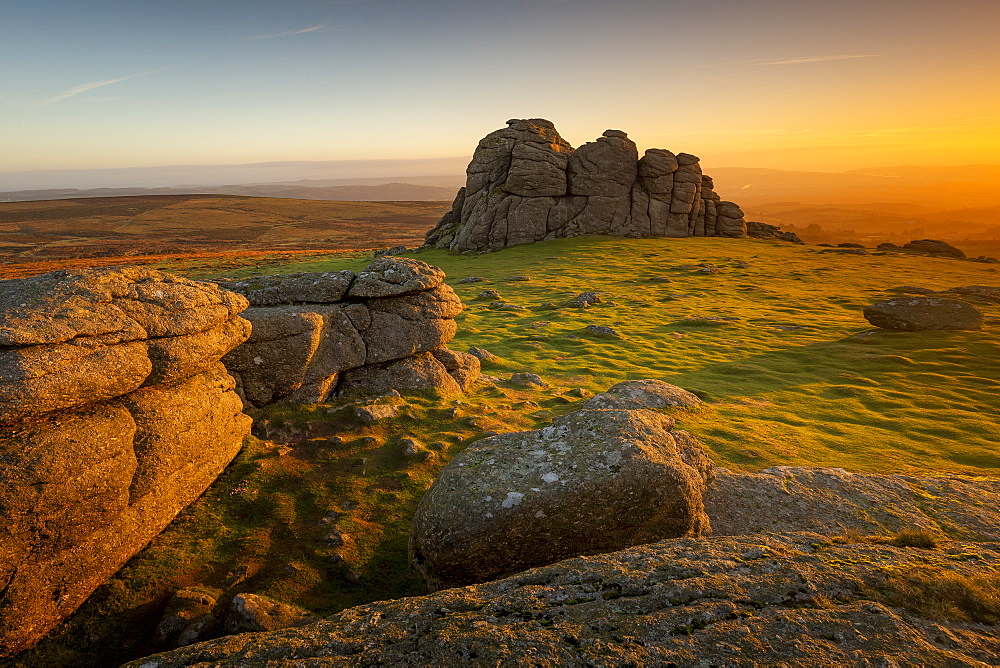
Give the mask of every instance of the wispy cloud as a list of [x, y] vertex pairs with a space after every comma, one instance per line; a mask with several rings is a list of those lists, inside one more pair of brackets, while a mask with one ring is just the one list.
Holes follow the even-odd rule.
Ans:
[[777, 59], [758, 59], [738, 61], [732, 61], [709, 64], [705, 66], [711, 68], [722, 67], [751, 67], [774, 66], [800, 65], [848, 60], [875, 58], [879, 54], [838, 54], [834, 55], [808, 56]]
[[328, 29], [329, 21], [302, 29], [294, 30], [289, 30], [277, 33], [252, 36], [248, 38], [257, 40], [270, 39], [304, 34], [308, 33], [324, 31]]
[[877, 54], [844, 54], [840, 55], [835, 55], [793, 58], [766, 62], [760, 64], [767, 65], [789, 65], [806, 64], [844, 60], [859, 59], [877, 57]]
[[52, 97], [33, 105], [36, 108], [53, 104], [76, 96], [86, 92], [151, 74], [155, 72], [147, 72], [119, 78], [99, 81], [82, 84], [66, 90]]

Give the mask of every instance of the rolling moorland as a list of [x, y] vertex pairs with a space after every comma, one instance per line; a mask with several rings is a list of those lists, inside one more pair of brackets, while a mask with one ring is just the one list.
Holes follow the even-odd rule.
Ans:
[[[397, 419], [372, 425], [357, 422], [343, 402], [303, 406], [277, 405], [255, 410], [254, 438], [211, 489], [44, 641], [15, 660], [13, 665], [107, 665], [160, 650], [148, 640], [173, 590], [196, 586], [226, 596], [248, 590], [295, 604], [323, 616], [363, 602], [423, 593], [419, 579], [407, 566], [406, 543], [416, 503], [447, 459], [487, 432], [533, 429], [575, 408], [583, 398], [625, 379], [658, 378], [696, 392], [704, 403], [670, 414], [703, 443], [717, 466], [753, 471], [775, 465], [834, 466], [856, 471], [997, 476], [1000, 423], [996, 412], [999, 306], [980, 305], [992, 323], [980, 331], [895, 332], [873, 329], [861, 316], [862, 307], [910, 285], [939, 290], [957, 286], [998, 284], [996, 266], [950, 259], [879, 253], [865, 256], [823, 252], [821, 248], [761, 240], [705, 238], [649, 239], [576, 238], [544, 242], [482, 255], [453, 255], [437, 249], [412, 255], [442, 268], [466, 306], [451, 348], [482, 347], [498, 356], [482, 369], [497, 381], [481, 383], [459, 400], [430, 393], [381, 400], [403, 406]], [[321, 253], [318, 249], [301, 255], [240, 258], [238, 254], [145, 258], [157, 268], [196, 278], [232, 278], [302, 271], [359, 270], [370, 262], [370, 252]], [[548, 386], [534, 389], [516, 388], [503, 379], [524, 371], [540, 374]], [[570, 305], [571, 298], [585, 291], [598, 292], [604, 300], [587, 308]], [[425, 457], [408, 457], [398, 443], [404, 437], [426, 444]], [[329, 540], [329, 516], [341, 513], [339, 546]], [[587, 325], [612, 327], [618, 337], [586, 332]], [[472, 275], [485, 281], [459, 283]], [[480, 297], [485, 289], [501, 295]]]

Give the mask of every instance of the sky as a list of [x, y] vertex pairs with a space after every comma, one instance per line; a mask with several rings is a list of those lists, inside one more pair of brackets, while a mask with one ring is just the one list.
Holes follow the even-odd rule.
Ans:
[[[349, 165], [364, 161], [390, 161], [405, 173], [407, 160], [467, 159], [479, 139], [511, 118], [548, 117], [573, 146], [593, 139], [609, 128], [624, 129], [640, 148], [658, 147], [698, 154], [705, 166], [841, 171], [859, 167], [1000, 163], [1000, 0], [840, 0], [507, 0], [500, 2], [469, 0], [0, 0], [0, 188], [39, 170], [80, 170], [307, 161]], [[324, 174], [338, 179], [354, 174], [347, 166]], [[323, 178], [316, 169], [302, 178]]]

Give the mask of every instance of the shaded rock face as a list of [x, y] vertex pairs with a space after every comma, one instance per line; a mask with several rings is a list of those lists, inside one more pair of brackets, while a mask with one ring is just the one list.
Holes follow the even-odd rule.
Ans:
[[[494, 582], [437, 592], [432, 595], [368, 604], [343, 611], [313, 625], [273, 633], [232, 636], [134, 661], [130, 667], [167, 668], [194, 665], [484, 665], [639, 665], [723, 666], [982, 665], [1000, 656], [1000, 640], [992, 626], [926, 620], [885, 605], [870, 593], [885, 589], [889, 573], [905, 573], [926, 567], [928, 551], [863, 543], [834, 545], [815, 533], [735, 537], [683, 538], [596, 556], [574, 558]], [[965, 575], [999, 567], [1000, 544], [955, 543], [933, 554], [943, 570]]]
[[349, 271], [260, 277], [226, 284], [227, 288], [245, 295], [252, 305], [241, 315], [254, 325], [249, 340], [224, 357], [225, 365], [237, 380], [239, 393], [249, 405], [262, 406], [279, 401], [318, 402], [340, 393], [377, 394], [392, 390], [420, 390], [435, 388], [447, 393], [462, 393], [478, 376], [480, 368], [463, 354], [450, 351], [443, 347], [458, 331], [454, 319], [464, 306], [445, 281], [442, 270], [415, 259], [382, 256], [357, 275]]
[[186, 280], [143, 267], [59, 272], [0, 284], [0, 655], [11, 655], [32, 644], [58, 623], [207, 488], [238, 451], [251, 425], [220, 358], [249, 335], [249, 324], [238, 316], [247, 301], [214, 285]]
[[984, 321], [983, 313], [974, 306], [963, 301], [933, 297], [901, 297], [883, 301], [867, 306], [863, 309], [863, 316], [872, 324], [881, 328], [905, 331], [938, 330], [969, 330], [982, 328]]
[[431, 590], [480, 582], [574, 555], [605, 552], [669, 537], [703, 534], [711, 530], [701, 502], [710, 464], [697, 442], [687, 433], [673, 430], [673, 419], [648, 410], [581, 410], [556, 419], [551, 426], [535, 431], [504, 434], [478, 441], [459, 454], [444, 468], [421, 501], [415, 517], [411, 539], [411, 562], [422, 573]]
[[752, 238], [769, 239], [776, 239], [796, 243], [805, 243], [793, 232], [782, 231], [779, 226], [753, 221], [747, 221], [746, 226], [747, 236]]
[[237, 633], [271, 631], [314, 623], [320, 619], [302, 608], [249, 593], [242, 593], [235, 596], [230, 607], [225, 626], [228, 633]]
[[601, 137], [574, 150], [559, 135], [552, 123], [543, 119], [516, 119], [481, 140], [467, 169], [467, 184], [458, 193], [451, 209], [426, 237], [425, 244], [460, 251], [483, 251], [556, 238], [592, 235], [639, 237], [662, 236], [747, 236], [743, 213], [736, 204], [720, 200], [711, 178], [702, 174], [697, 156], [651, 148], [640, 159], [635, 145], [621, 130], [608, 130]]

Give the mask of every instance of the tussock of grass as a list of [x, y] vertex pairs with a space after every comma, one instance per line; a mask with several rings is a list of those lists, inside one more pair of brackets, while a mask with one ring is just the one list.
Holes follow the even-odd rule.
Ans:
[[937, 620], [946, 620], [995, 624], [1000, 620], [1000, 573], [991, 573], [968, 575], [930, 566], [906, 569], [889, 574], [881, 596], [889, 605], [905, 608], [922, 617]]
[[905, 529], [900, 532], [888, 543], [898, 547], [912, 547], [926, 549], [935, 549], [939, 546], [941, 539], [939, 535], [931, 531], [917, 528], [919, 529]]

